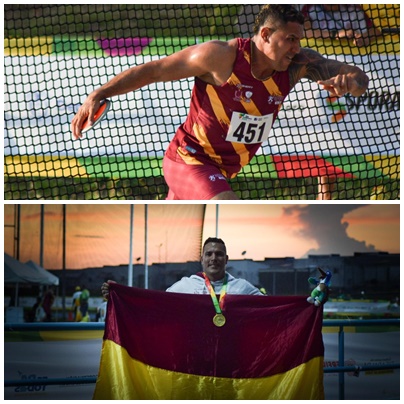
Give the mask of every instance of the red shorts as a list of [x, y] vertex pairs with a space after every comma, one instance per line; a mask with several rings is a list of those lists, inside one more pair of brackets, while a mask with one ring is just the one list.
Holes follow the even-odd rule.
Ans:
[[167, 200], [209, 200], [221, 193], [232, 190], [226, 179], [217, 167], [208, 165], [189, 165], [174, 161], [164, 156], [163, 167], [164, 177], [169, 189]]

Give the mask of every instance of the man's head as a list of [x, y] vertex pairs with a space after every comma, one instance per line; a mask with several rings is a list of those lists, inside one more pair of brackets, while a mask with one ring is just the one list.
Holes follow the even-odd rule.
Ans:
[[256, 19], [254, 30], [254, 42], [258, 50], [258, 54], [254, 56], [255, 69], [258, 74], [266, 72], [281, 71], [286, 71], [294, 58], [300, 51], [300, 42], [304, 35], [303, 25], [304, 23], [304, 16], [297, 10], [289, 5], [265, 5], [261, 10]]
[[256, 18], [254, 27], [253, 31], [256, 36], [259, 32], [261, 27], [266, 26], [270, 26], [274, 30], [281, 28], [289, 22], [297, 23], [303, 26], [304, 22], [304, 17], [302, 13], [290, 5], [264, 5], [261, 9], [259, 13]]
[[210, 281], [216, 281], [224, 278], [225, 274], [225, 270], [228, 259], [225, 243], [220, 239], [211, 237], [204, 242], [201, 259], [202, 269], [206, 274]]

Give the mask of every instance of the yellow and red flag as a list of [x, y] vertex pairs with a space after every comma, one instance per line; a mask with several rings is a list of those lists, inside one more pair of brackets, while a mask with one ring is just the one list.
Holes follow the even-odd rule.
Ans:
[[217, 327], [212, 320], [216, 313], [209, 295], [180, 294], [132, 288], [117, 284], [111, 285], [99, 372], [93, 399], [286, 399], [324, 399], [323, 370], [324, 347], [322, 339], [322, 309], [308, 303], [305, 297], [287, 297], [227, 295], [222, 312], [227, 319], [223, 327]]

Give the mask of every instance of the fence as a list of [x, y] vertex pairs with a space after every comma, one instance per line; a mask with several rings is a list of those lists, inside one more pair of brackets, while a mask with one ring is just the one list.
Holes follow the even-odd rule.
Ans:
[[[187, 79], [172, 83], [150, 85], [134, 93], [114, 98], [107, 119], [81, 141], [72, 141], [69, 123], [87, 94], [126, 68], [169, 55], [185, 47], [208, 40], [250, 36], [252, 23], [259, 9], [258, 5], [13, 5], [5, 5], [5, 199], [165, 199], [167, 191], [162, 172], [162, 157], [177, 128], [186, 118], [193, 80]], [[285, 101], [269, 140], [253, 159], [231, 183], [233, 190], [243, 199], [390, 199], [399, 199], [399, 4], [393, 5], [363, 5], [367, 20], [371, 19], [378, 33], [369, 46], [357, 47], [348, 39], [308, 38], [302, 41], [302, 45], [318, 51], [326, 56], [360, 66], [370, 77], [370, 89], [360, 98], [348, 96], [335, 100], [313, 83], [302, 80]], [[350, 12], [351, 24], [361, 24], [360, 13]]]

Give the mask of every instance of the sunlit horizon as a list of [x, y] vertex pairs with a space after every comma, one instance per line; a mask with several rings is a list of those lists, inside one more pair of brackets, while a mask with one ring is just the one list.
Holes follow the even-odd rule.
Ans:
[[[144, 264], [146, 253], [148, 263], [199, 261], [201, 244], [206, 237], [217, 236], [225, 240], [230, 260], [247, 259], [262, 261], [266, 258], [290, 257], [303, 258], [310, 254], [337, 254], [348, 257], [356, 252], [387, 252], [393, 254], [400, 252], [400, 204], [331, 204], [223, 203], [219, 205], [207, 204], [204, 211], [203, 229], [201, 229], [203, 204], [174, 205], [166, 204], [148, 205], [147, 237], [148, 243], [145, 249], [145, 204], [135, 204], [132, 232], [132, 263]], [[128, 265], [130, 255], [130, 204], [80, 204], [67, 206], [67, 214], [65, 251], [63, 251], [62, 216], [61, 205], [46, 205], [44, 219], [43, 268], [48, 269], [61, 269], [65, 253], [65, 268], [70, 269], [81, 269], [93, 267]], [[23, 205], [20, 244], [20, 261], [32, 260], [39, 263], [41, 243], [39, 227], [40, 219], [40, 205]], [[14, 239], [9, 232], [11, 228], [5, 227], [5, 252], [13, 256]], [[5, 207], [5, 226], [14, 219], [14, 213], [10, 206]]]

